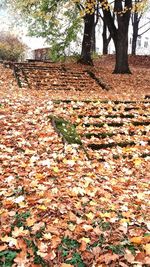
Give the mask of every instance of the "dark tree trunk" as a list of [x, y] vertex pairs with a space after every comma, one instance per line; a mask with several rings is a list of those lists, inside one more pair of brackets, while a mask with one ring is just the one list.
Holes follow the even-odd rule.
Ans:
[[94, 24], [94, 12], [92, 15], [88, 14], [85, 15], [84, 20], [84, 34], [82, 44], [82, 49], [81, 56], [78, 62], [84, 64], [89, 65], [93, 65], [93, 62], [91, 56], [92, 40], [92, 36]]
[[138, 13], [135, 12], [133, 15], [133, 32], [132, 47], [132, 53], [131, 51], [132, 55], [134, 55], [136, 54], [136, 49], [138, 34], [139, 24]]
[[[126, 12], [122, 14], [123, 9], [122, 4], [122, 0], [115, 0], [115, 5], [114, 9], [117, 14], [118, 30], [116, 27], [114, 22], [114, 18], [111, 14], [111, 12], [109, 8], [107, 10], [103, 8], [104, 19], [106, 24], [108, 28], [112, 39], [113, 39], [115, 47], [116, 53], [116, 61], [115, 68], [113, 73], [124, 74], [122, 73], [127, 73], [127, 74], [131, 73], [128, 63], [128, 32], [130, 16], [132, 4], [132, 0], [125, 0], [125, 4]], [[103, 4], [103, 0], [100, 0], [102, 4]], [[107, 2], [104, 3], [107, 4]]]
[[103, 39], [103, 55], [107, 55], [108, 53], [108, 46], [111, 39], [111, 38], [110, 34], [108, 38], [107, 35], [107, 26], [104, 20], [103, 21], [103, 31], [102, 35]]
[[130, 13], [129, 7], [130, 9], [132, 5], [132, 0], [125, 0], [125, 7], [129, 9], [127, 10], [126, 11], [126, 12], [120, 15], [119, 12], [123, 12], [122, 1], [118, 0], [115, 0], [115, 11], [118, 12], [117, 16], [118, 28], [117, 33], [117, 37], [114, 42], [116, 50], [116, 61], [115, 68], [113, 73], [124, 74], [130, 74], [131, 72], [129, 68], [128, 59], [128, 32], [130, 16], [131, 11]]
[[91, 46], [91, 53], [95, 53], [96, 51], [96, 42], [95, 29], [95, 25], [93, 25], [92, 35]]
[[103, 55], [104, 55], [108, 54], [108, 50], [107, 39], [107, 27], [105, 22], [103, 20], [103, 34], [102, 32], [103, 40]]
[[116, 41], [116, 61], [115, 68], [113, 72], [114, 73], [127, 74], [131, 74], [131, 72], [129, 68], [128, 59], [128, 35], [120, 35], [122, 34], [118, 35], [118, 37]]

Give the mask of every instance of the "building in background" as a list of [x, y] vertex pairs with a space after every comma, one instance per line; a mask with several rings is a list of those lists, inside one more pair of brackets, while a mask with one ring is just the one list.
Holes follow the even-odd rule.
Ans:
[[45, 47], [43, 48], [34, 49], [33, 52], [33, 56], [35, 60], [48, 60], [49, 58], [50, 51], [50, 47]]

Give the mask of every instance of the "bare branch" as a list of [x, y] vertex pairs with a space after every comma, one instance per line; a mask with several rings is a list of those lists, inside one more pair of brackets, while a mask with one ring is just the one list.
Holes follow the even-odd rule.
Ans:
[[143, 25], [140, 27], [139, 26], [139, 30], [146, 26], [146, 25], [150, 23], [150, 21], [147, 22]]
[[140, 36], [149, 31], [150, 29], [149, 27], [147, 30], [146, 30], [137, 36]]

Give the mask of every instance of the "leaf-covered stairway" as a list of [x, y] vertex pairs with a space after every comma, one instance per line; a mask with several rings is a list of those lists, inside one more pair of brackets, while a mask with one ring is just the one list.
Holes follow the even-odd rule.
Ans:
[[[146, 100], [141, 102], [127, 101], [83, 101], [79, 102], [71, 101], [54, 101], [54, 108], [53, 112], [59, 115], [59, 110], [63, 109], [66, 119], [67, 115], [72, 124], [76, 126], [76, 131], [80, 136], [83, 144], [88, 154], [91, 159], [96, 159], [100, 161], [107, 161], [108, 158], [114, 160], [119, 160], [127, 158], [132, 159], [138, 162], [137, 159], [150, 157], [150, 100]], [[60, 111], [60, 116], [62, 115]]]
[[67, 66], [63, 64], [48, 63], [44, 62], [33, 62], [15, 63], [9, 62], [11, 63], [4, 64], [8, 67], [12, 68], [17, 82], [19, 87], [25, 87], [37, 89], [58, 90], [72, 90], [79, 91], [86, 90], [90, 88], [95, 90], [109, 90], [109, 86], [103, 81], [95, 75], [95, 73], [89, 69], [83, 68], [80, 66], [74, 68]]

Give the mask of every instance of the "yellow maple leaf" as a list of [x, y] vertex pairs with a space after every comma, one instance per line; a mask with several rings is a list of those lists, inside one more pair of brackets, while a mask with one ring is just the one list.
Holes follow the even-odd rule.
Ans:
[[38, 205], [37, 208], [44, 211], [45, 210], [48, 208], [44, 205]]
[[105, 218], [111, 218], [112, 217], [111, 213], [107, 212], [105, 213], [100, 213], [100, 217]]
[[97, 206], [97, 202], [92, 200], [93, 201], [91, 201], [88, 203], [92, 206]]
[[88, 212], [90, 213], [86, 214], [86, 217], [91, 220], [93, 220], [95, 216], [92, 212]]
[[54, 167], [53, 170], [56, 174], [57, 173], [59, 172], [59, 168], [58, 167]]
[[135, 167], [139, 167], [142, 163], [142, 159], [138, 158], [135, 158], [133, 162], [134, 162], [135, 166]]
[[68, 226], [68, 228], [70, 231], [74, 231], [76, 227], [76, 225], [72, 224], [71, 222]]
[[146, 252], [146, 255], [150, 255], [150, 244], [146, 244], [145, 246], [144, 244], [144, 248]]

